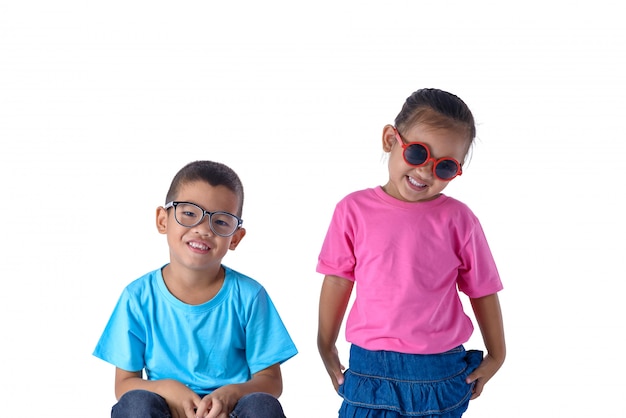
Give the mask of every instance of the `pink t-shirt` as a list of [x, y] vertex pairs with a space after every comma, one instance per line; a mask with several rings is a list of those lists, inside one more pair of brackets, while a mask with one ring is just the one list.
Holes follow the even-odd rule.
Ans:
[[424, 354], [441, 353], [466, 342], [474, 330], [469, 317], [464, 313], [458, 290], [473, 298], [489, 295], [503, 289], [497, 269], [480, 223], [471, 210], [459, 201], [444, 195], [427, 202], [410, 203], [398, 200], [385, 193], [380, 187], [353, 192], [340, 201], [337, 205], [319, 256], [317, 272], [327, 275], [334, 275], [355, 281], [356, 295], [346, 323], [346, 338], [350, 342], [368, 350], [387, 350], [405, 353]]

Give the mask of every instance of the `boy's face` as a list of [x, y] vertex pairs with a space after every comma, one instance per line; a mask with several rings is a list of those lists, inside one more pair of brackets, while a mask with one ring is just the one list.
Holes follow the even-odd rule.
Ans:
[[[221, 265], [222, 260], [228, 250], [234, 250], [245, 235], [245, 229], [239, 227], [233, 235], [224, 237], [215, 234], [210, 227], [208, 214], [198, 225], [191, 227], [184, 227], [175, 220], [175, 208], [164, 209], [160, 206], [157, 210], [157, 228], [160, 233], [166, 234], [170, 253], [170, 264], [196, 271], [207, 270], [213, 270]], [[215, 187], [202, 180], [183, 184], [175, 200], [194, 203], [209, 212], [222, 211], [236, 214], [240, 203], [235, 193], [224, 186]]]

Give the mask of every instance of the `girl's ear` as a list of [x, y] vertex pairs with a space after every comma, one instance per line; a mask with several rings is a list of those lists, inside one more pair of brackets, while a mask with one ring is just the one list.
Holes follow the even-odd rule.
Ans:
[[386, 125], [383, 129], [382, 142], [384, 152], [389, 153], [394, 145], [397, 141], [395, 134], [395, 128], [391, 125]]
[[162, 234], [166, 234], [167, 232], [168, 211], [161, 206], [159, 206], [156, 210], [156, 225], [158, 232]]

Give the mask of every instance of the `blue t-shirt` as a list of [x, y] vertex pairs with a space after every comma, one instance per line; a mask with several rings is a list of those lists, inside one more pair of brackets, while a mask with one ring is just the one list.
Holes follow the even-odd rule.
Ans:
[[97, 357], [127, 371], [135, 372], [144, 370], [149, 380], [174, 379], [186, 385], [201, 396], [227, 384], [241, 383], [250, 380], [251, 375], [277, 363], [281, 363], [297, 354], [297, 350], [266, 290], [256, 281], [223, 265], [225, 272], [225, 278], [222, 287], [215, 297], [202, 305], [189, 305], [179, 300], [170, 293], [165, 285], [160, 268], [134, 281], [125, 288], [93, 353]]

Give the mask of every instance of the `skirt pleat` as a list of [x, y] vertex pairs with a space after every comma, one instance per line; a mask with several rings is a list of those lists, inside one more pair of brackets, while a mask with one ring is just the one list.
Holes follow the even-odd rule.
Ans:
[[435, 417], [439, 418], [458, 417], [466, 410], [472, 393], [473, 385], [465, 382], [466, 377], [482, 362], [482, 352], [477, 350], [465, 351], [462, 345], [445, 353], [426, 355], [408, 354], [385, 351], [369, 351], [353, 345], [350, 352], [350, 366], [344, 375], [345, 381], [339, 388], [339, 393], [344, 399], [339, 416], [343, 418], [387, 418], [408, 416], [426, 418]]

